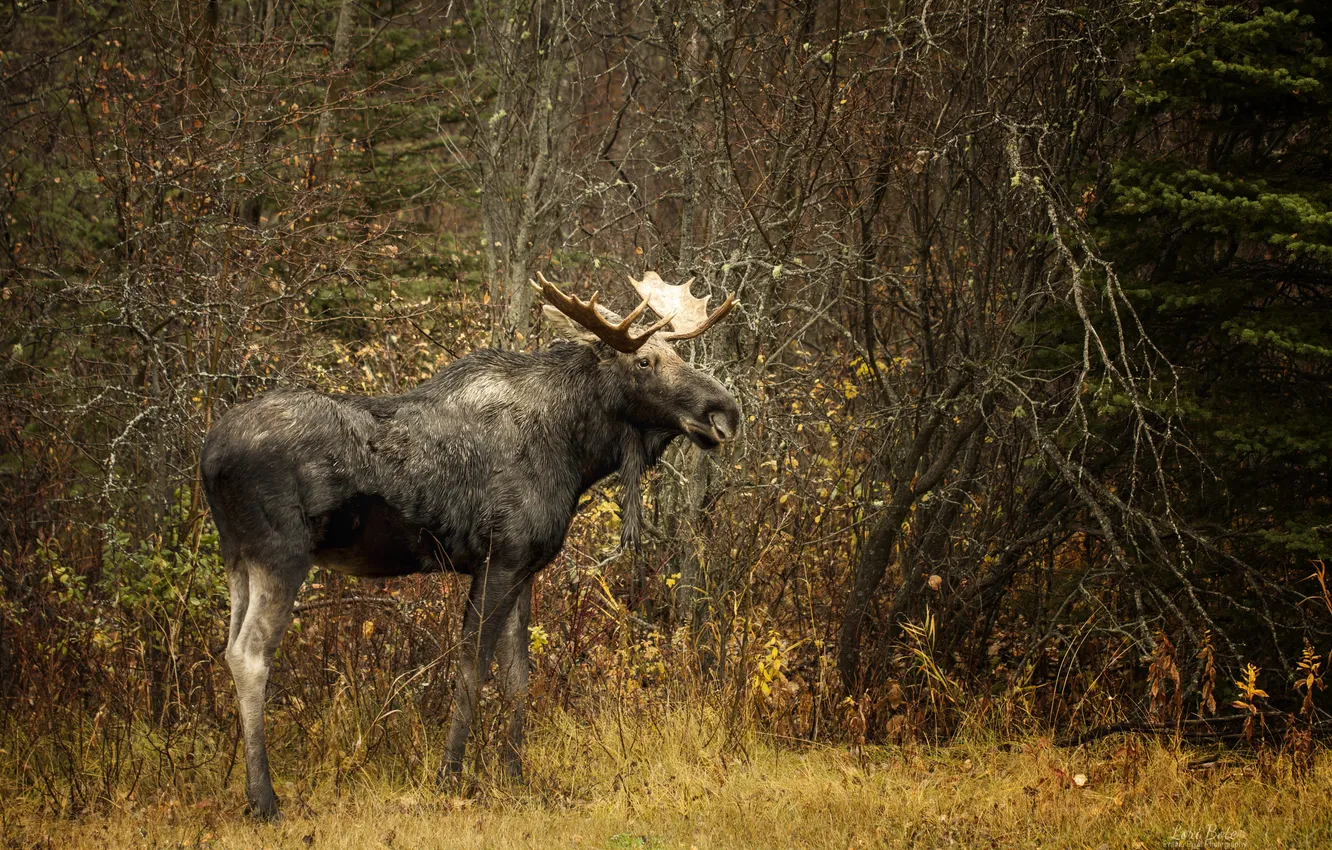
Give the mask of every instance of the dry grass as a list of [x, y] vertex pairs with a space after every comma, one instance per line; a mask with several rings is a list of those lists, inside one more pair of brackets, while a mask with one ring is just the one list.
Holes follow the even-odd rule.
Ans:
[[278, 825], [253, 825], [239, 813], [240, 789], [235, 777], [224, 792], [199, 777], [192, 791], [150, 803], [126, 800], [102, 813], [67, 817], [42, 811], [35, 798], [6, 796], [0, 815], [4, 848], [202, 847], [219, 848], [427, 848], [516, 847], [667, 848], [1034, 847], [1192, 847], [1311, 848], [1332, 846], [1332, 770], [1322, 764], [1297, 781], [1282, 758], [1256, 760], [1141, 740], [1114, 740], [1076, 749], [1057, 748], [1039, 737], [1004, 746], [977, 737], [942, 748], [919, 746], [850, 750], [844, 747], [778, 744], [758, 734], [728, 741], [720, 723], [704, 712], [683, 710], [625, 714], [611, 707], [592, 725], [558, 714], [539, 723], [529, 749], [530, 783], [522, 788], [484, 780], [462, 794], [436, 790], [432, 783], [385, 779], [367, 768], [341, 786], [293, 780], [297, 765], [277, 761], [287, 818]]

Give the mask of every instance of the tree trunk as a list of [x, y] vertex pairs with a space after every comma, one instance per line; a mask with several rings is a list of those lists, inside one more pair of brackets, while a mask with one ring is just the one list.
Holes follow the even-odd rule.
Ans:
[[[891, 502], [870, 533], [853, 574], [845, 605], [839, 644], [838, 667], [844, 686], [851, 695], [858, 695], [863, 689], [860, 644], [866, 617], [889, 565], [903, 522], [918, 499], [938, 485], [972, 435], [983, 423], [986, 400], [982, 399], [967, 418], [959, 422], [934, 453], [926, 454], [932, 439], [947, 414], [942, 403], [919, 433], [893, 475], [896, 484]], [[943, 398], [955, 397], [969, 381], [969, 376], [959, 376], [945, 393]], [[928, 459], [928, 466], [917, 474]]]
[[333, 105], [338, 99], [346, 84], [346, 71], [350, 50], [351, 32], [354, 21], [354, 0], [342, 0], [339, 9], [329, 70], [330, 78], [314, 138], [309, 176], [309, 183], [313, 185], [321, 181], [327, 170], [331, 155], [328, 149], [329, 139], [333, 129]]

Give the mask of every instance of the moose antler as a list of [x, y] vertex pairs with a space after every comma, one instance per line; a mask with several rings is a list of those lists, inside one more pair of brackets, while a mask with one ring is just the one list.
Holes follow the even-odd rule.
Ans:
[[707, 312], [707, 302], [711, 296], [699, 298], [692, 295], [690, 289], [695, 277], [679, 285], [669, 285], [654, 271], [647, 271], [641, 280], [628, 279], [638, 293], [658, 315], [667, 316], [673, 331], [664, 338], [668, 340], [681, 340], [694, 338], [702, 334], [723, 318], [734, 308], [736, 301], [733, 293], [729, 294], [721, 306], [709, 316]]
[[[674, 330], [663, 338], [670, 341], [690, 339], [699, 336], [727, 315], [736, 305], [735, 294], [729, 294], [721, 306], [709, 317], [706, 306], [710, 296], [699, 298], [692, 295], [689, 289], [695, 278], [679, 285], [669, 285], [654, 271], [647, 271], [641, 281], [628, 278], [643, 300], [630, 314], [617, 324], [612, 324], [596, 307], [597, 292], [587, 302], [567, 295], [538, 272], [539, 284], [530, 280], [531, 285], [559, 311], [616, 350], [625, 353], [635, 353], [656, 333], [668, 325]], [[664, 318], [638, 335], [630, 334], [630, 327], [648, 307]]]
[[531, 282], [554, 307], [566, 316], [596, 336], [612, 348], [623, 353], [631, 354], [639, 350], [652, 336], [670, 323], [673, 317], [669, 315], [640, 334], [634, 336], [630, 332], [630, 327], [650, 305], [646, 298], [627, 316], [617, 324], [612, 325], [596, 307], [597, 292], [593, 294], [587, 302], [565, 294], [554, 284], [547, 280], [541, 272], [536, 272], [541, 284]]

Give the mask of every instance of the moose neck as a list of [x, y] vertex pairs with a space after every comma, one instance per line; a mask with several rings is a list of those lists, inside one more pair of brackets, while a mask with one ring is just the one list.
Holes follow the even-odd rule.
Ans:
[[540, 476], [553, 487], [575, 491], [567, 494], [570, 499], [622, 467], [627, 475], [639, 475], [660, 453], [672, 435], [638, 428], [632, 421], [627, 401], [617, 388], [595, 349], [584, 344], [560, 343], [529, 354], [485, 349], [461, 359], [409, 393], [407, 397], [457, 410], [461, 406], [481, 414], [486, 410], [523, 425], [520, 442], [493, 447], [509, 457], [522, 456], [532, 464], [532, 474]]
[[546, 444], [548, 449], [526, 455], [538, 466], [533, 473], [544, 476], [552, 483], [574, 488], [580, 493], [620, 468], [629, 458], [642, 454], [643, 437], [628, 417], [625, 401], [607, 375], [597, 351], [584, 344], [560, 343], [529, 354], [489, 351], [471, 355], [441, 375], [439, 384], [425, 391], [445, 404], [454, 404], [452, 397], [493, 398], [530, 424], [527, 439]]
[[[559, 345], [549, 351], [568, 356], [566, 381], [545, 384], [561, 396], [551, 399], [552, 423], [559, 432], [567, 435], [569, 454], [579, 478], [580, 493], [625, 465], [635, 466], [637, 458], [642, 456], [643, 435], [628, 419], [624, 401], [606, 379], [601, 362], [593, 349], [583, 345]], [[568, 418], [562, 422], [556, 420], [561, 416]]]

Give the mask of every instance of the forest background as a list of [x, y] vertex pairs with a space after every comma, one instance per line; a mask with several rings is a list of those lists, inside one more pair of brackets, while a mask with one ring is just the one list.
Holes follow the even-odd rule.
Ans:
[[[532, 634], [536, 715], [595, 719], [610, 699], [619, 711], [701, 705], [737, 743], [749, 729], [785, 742], [939, 742], [967, 727], [1075, 738], [1135, 727], [1309, 752], [1326, 716], [1321, 677], [1332, 642], [1332, 603], [1322, 564], [1332, 551], [1332, 154], [1332, 15], [1313, 2], [1227, 3], [1197, 0], [784, 2], [314, 0], [24, 1], [0, 9], [0, 722], [0, 782], [75, 810], [148, 786], [189, 786], [198, 767], [235, 765], [238, 727], [224, 663], [225, 583], [196, 468], [204, 433], [227, 408], [279, 385], [368, 394], [401, 393], [478, 346], [533, 348], [545, 337], [526, 281], [537, 272], [625, 308], [628, 276], [647, 269], [741, 304], [724, 326], [682, 349], [736, 392], [746, 420], [739, 446], [714, 457], [680, 445], [667, 455], [646, 493], [653, 533], [639, 552], [619, 552], [615, 482], [589, 495], [562, 554], [539, 578]], [[313, 573], [269, 691], [277, 743], [337, 783], [369, 771], [427, 775], [437, 756], [463, 591], [449, 574], [367, 583]]]

